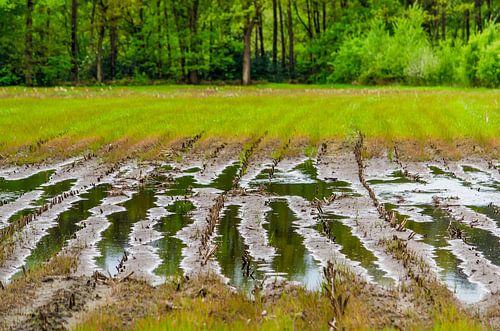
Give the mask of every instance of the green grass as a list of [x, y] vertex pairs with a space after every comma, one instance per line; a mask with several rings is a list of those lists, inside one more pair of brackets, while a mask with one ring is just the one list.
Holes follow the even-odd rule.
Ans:
[[484, 147], [497, 147], [500, 134], [500, 91], [483, 89], [386, 87], [382, 88], [300, 86], [275, 84], [245, 88], [236, 87], [150, 86], [128, 87], [99, 87], [30, 89], [18, 87], [0, 89], [0, 155], [10, 161], [33, 162], [52, 157], [59, 158], [77, 154], [90, 149], [96, 151], [105, 144], [118, 142], [126, 150], [137, 144], [167, 144], [176, 139], [192, 136], [204, 131], [203, 139], [212, 138], [228, 141], [244, 141], [268, 131], [267, 139], [304, 139], [314, 144], [326, 139], [348, 140], [359, 129], [371, 140], [390, 145], [395, 139], [421, 142], [438, 141], [451, 144], [459, 140], [469, 141]]

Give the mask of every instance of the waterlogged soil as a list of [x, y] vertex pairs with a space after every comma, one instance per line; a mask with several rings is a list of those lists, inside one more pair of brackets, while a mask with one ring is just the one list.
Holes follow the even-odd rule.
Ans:
[[133, 224], [146, 218], [148, 210], [155, 206], [155, 198], [153, 189], [144, 187], [140, 187], [139, 191], [133, 194], [131, 199], [121, 204], [126, 210], [109, 215], [107, 218], [111, 224], [102, 234], [102, 239], [98, 244], [100, 255], [96, 260], [97, 266], [108, 272], [112, 275], [116, 275], [119, 271], [118, 266], [125, 255], [126, 251], [129, 246], [130, 235]]
[[[433, 220], [429, 222], [416, 222], [403, 215], [399, 215], [400, 218], [407, 219], [407, 228], [415, 232], [421, 236], [419, 240], [434, 247], [433, 258], [437, 265], [440, 269], [439, 276], [458, 297], [466, 302], [478, 302], [486, 292], [477, 283], [471, 282], [460, 266], [462, 262], [451, 250], [449, 239], [448, 228], [450, 221], [440, 209], [430, 206], [420, 206], [422, 214], [427, 215]], [[385, 205], [390, 210], [392, 206]]]
[[0, 178], [0, 202], [3, 204], [14, 200], [23, 194], [34, 190], [40, 187], [44, 183], [48, 182], [51, 176], [55, 171], [53, 170], [45, 170], [37, 173], [28, 177], [20, 179], [12, 179]]
[[318, 264], [310, 253], [303, 244], [303, 239], [295, 230], [295, 222], [299, 220], [289, 207], [286, 201], [282, 200], [275, 200], [269, 203], [271, 210], [266, 217], [267, 224], [263, 227], [269, 232], [269, 241], [272, 246], [276, 248], [277, 253], [273, 260], [271, 265], [276, 274], [286, 276], [291, 280], [300, 282], [308, 289], [312, 290], [320, 288], [322, 280], [322, 275]]
[[335, 178], [329, 178], [329, 180], [319, 180], [317, 170], [312, 160], [308, 160], [287, 171], [283, 171], [279, 169], [274, 170], [272, 180], [268, 180], [271, 172], [271, 168], [266, 168], [249, 183], [253, 187], [262, 187], [268, 192], [273, 195], [284, 196], [299, 196], [311, 202], [314, 198], [322, 199], [330, 197], [334, 193], [352, 192], [349, 183]]
[[[317, 202], [327, 206], [332, 197], [353, 199], [366, 198], [366, 193], [359, 183], [355, 170], [340, 171], [345, 164], [330, 164], [301, 159], [291, 159], [283, 166], [272, 167], [268, 160], [255, 162], [246, 173], [255, 174], [241, 187], [235, 184], [242, 167], [239, 162], [231, 161], [209, 174], [201, 164], [137, 165], [111, 179], [109, 184], [99, 184], [79, 195], [79, 199], [55, 217], [56, 224], [36, 244], [24, 263], [24, 269], [32, 269], [59, 253], [86, 226], [81, 222], [93, 217], [95, 222], [104, 222], [95, 235], [96, 255], [91, 256], [98, 269], [113, 276], [120, 275], [124, 260], [130, 265], [141, 262], [145, 265], [146, 280], [162, 279], [199, 270], [185, 261], [202, 261], [207, 257], [211, 269], [236, 288], [249, 290], [271, 279], [281, 278], [299, 283], [310, 290], [319, 290], [324, 280], [322, 271], [327, 261], [311, 245], [310, 231], [326, 242], [333, 243], [349, 266], [353, 266], [373, 284], [395, 289], [401, 280], [392, 272], [396, 264], [377, 244], [381, 238], [391, 238], [392, 234], [378, 217], [372, 203], [363, 203], [354, 210], [330, 210], [320, 214], [331, 230], [328, 238], [316, 207]], [[397, 210], [399, 222], [407, 221], [405, 237], [412, 232], [418, 234], [412, 242], [426, 254], [432, 251], [433, 270], [458, 298], [467, 303], [477, 302], [499, 287], [496, 280], [478, 277], [485, 267], [494, 274], [500, 270], [500, 243], [495, 231], [500, 225], [499, 213], [500, 193], [497, 176], [483, 167], [459, 164], [449, 169], [442, 164], [412, 165], [421, 172], [422, 179], [418, 181], [406, 177], [404, 172], [393, 164], [388, 168], [368, 169], [367, 180], [388, 210]], [[13, 221], [72, 188], [77, 179], [66, 179], [47, 186], [54, 169], [20, 179], [0, 179], [0, 195], [9, 205], [29, 192], [40, 190], [39, 197], [8, 217]], [[215, 229], [208, 239], [208, 248], [217, 247], [212, 256], [205, 257], [206, 251], [189, 250], [200, 242], [209, 214], [209, 209], [222, 194], [226, 198], [216, 222]], [[475, 213], [485, 216], [489, 226], [474, 226], [474, 220], [455, 220], [447, 213], [446, 205], [434, 205], [434, 196], [468, 208]], [[456, 239], [450, 238], [448, 230], [451, 220], [465, 234], [464, 249], [457, 248]], [[480, 267], [472, 268], [467, 253], [488, 262]], [[137, 261], [130, 251], [148, 252], [146, 260]], [[193, 234], [188, 238], [178, 234], [193, 225]], [[114, 196], [122, 198], [115, 206], [109, 203]], [[187, 252], [200, 256], [186, 256]], [[363, 216], [358, 223], [358, 213]]]
[[182, 249], [184, 245], [181, 239], [176, 238], [176, 233], [189, 224], [193, 222], [190, 213], [196, 207], [188, 200], [178, 200], [166, 207], [167, 211], [172, 214], [162, 218], [153, 228], [162, 234], [162, 238], [157, 240], [153, 244], [154, 247], [158, 248], [158, 253], [162, 263], [153, 271], [160, 276], [171, 276], [181, 274], [180, 269], [180, 263], [182, 259]]
[[22, 209], [11, 216], [8, 221], [10, 223], [14, 222], [20, 218], [29, 214], [39, 207], [45, 204], [53, 198], [67, 191], [69, 191], [76, 181], [76, 179], [69, 179], [50, 185], [45, 185], [39, 188], [42, 192], [40, 198], [31, 204], [29, 208]]
[[[384, 175], [379, 175], [368, 181], [383, 200], [390, 203], [385, 204], [386, 209], [398, 211], [397, 216], [400, 222], [406, 221], [406, 228], [418, 234], [417, 240], [433, 247], [432, 258], [438, 268], [438, 273], [443, 282], [463, 301], [471, 303], [480, 301], [488, 291], [483, 284], [471, 280], [471, 274], [475, 279], [485, 267], [481, 264], [483, 259], [495, 275], [499, 273], [500, 239], [498, 235], [498, 212], [495, 205], [500, 200], [500, 192], [494, 172], [490, 172], [466, 165], [451, 166], [434, 164], [419, 168], [428, 171], [424, 179], [418, 182], [405, 178], [401, 171], [393, 171]], [[463, 241], [477, 260], [465, 269], [464, 252], [453, 248], [453, 240]], [[458, 206], [465, 206], [472, 212], [460, 217], [453, 217], [452, 209]], [[461, 238], [451, 238], [449, 230], [451, 225], [462, 232]], [[495, 284], [496, 280], [486, 279], [488, 284]], [[483, 225], [477, 220], [483, 219]]]
[[216, 258], [221, 267], [221, 274], [229, 280], [229, 284], [236, 287], [251, 290], [257, 281], [261, 281], [264, 277], [264, 273], [261, 268], [263, 265], [258, 263], [251, 258], [248, 252], [248, 247], [245, 243], [245, 239], [241, 235], [238, 230], [241, 222], [240, 213], [240, 206], [236, 205], [228, 205], [223, 213], [218, 228], [218, 236], [216, 240], [218, 247]]
[[48, 230], [48, 234], [41, 239], [26, 260], [25, 269], [28, 270], [38, 266], [60, 252], [69, 239], [73, 238], [76, 232], [82, 228], [78, 223], [86, 219], [91, 215], [90, 210], [99, 205], [102, 200], [108, 195], [108, 191], [112, 188], [109, 184], [103, 184], [94, 187], [86, 193], [80, 195], [81, 200], [76, 201], [67, 211], [60, 214], [57, 218], [57, 226], [53, 227]]
[[[341, 221], [346, 217], [330, 213], [326, 213], [321, 216], [328, 224], [329, 228], [331, 231], [331, 240], [342, 246], [340, 251], [353, 261], [359, 262], [362, 267], [366, 269], [370, 277], [379, 284], [389, 286], [394, 285], [394, 281], [392, 278], [388, 278], [386, 272], [380, 268], [377, 257], [369, 250], [364, 245], [361, 240], [352, 233], [352, 229], [347, 225], [346, 225]], [[325, 231], [323, 223], [318, 223], [316, 227], [317, 231]]]

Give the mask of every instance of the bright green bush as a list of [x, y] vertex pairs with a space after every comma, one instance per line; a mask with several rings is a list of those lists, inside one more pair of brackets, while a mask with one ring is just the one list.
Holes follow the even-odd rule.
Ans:
[[480, 84], [484, 86], [495, 87], [500, 86], [500, 40], [498, 40], [493, 43], [489, 45], [480, 53], [479, 58], [477, 65], [477, 74]]
[[455, 39], [451, 42], [442, 41], [437, 45], [432, 45], [423, 27], [424, 19], [424, 13], [419, 7], [415, 6], [405, 11], [405, 14], [397, 18], [392, 26], [388, 26], [379, 19], [373, 19], [367, 32], [352, 36], [344, 40], [338, 51], [332, 54], [333, 59], [329, 62], [333, 68], [333, 72], [329, 77], [329, 81], [347, 83], [357, 81], [367, 84], [375, 84], [395, 82], [416, 85], [451, 85], [500, 87], [500, 25], [491, 23], [483, 31], [472, 36], [467, 44], [463, 45]]
[[500, 25], [496, 24], [489, 24], [483, 31], [472, 36], [468, 44], [464, 47], [460, 64], [458, 78], [463, 85], [473, 85], [498, 86], [498, 65], [499, 54], [497, 45], [500, 39]]
[[343, 43], [339, 50], [334, 56], [334, 61], [331, 63], [334, 69], [333, 73], [329, 76], [328, 80], [332, 82], [351, 83], [357, 80], [360, 74], [362, 62], [363, 43], [361, 39], [357, 37], [347, 40]]

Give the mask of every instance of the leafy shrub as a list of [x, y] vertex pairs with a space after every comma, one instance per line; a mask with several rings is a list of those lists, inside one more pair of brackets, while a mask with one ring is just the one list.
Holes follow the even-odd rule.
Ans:
[[360, 38], [354, 37], [356, 38], [347, 39], [340, 48], [334, 55], [334, 60], [331, 64], [334, 69], [333, 73], [329, 76], [328, 81], [333, 82], [350, 83], [356, 80], [360, 74], [362, 62], [362, 58], [363, 44]]
[[5, 65], [4, 67], [0, 67], [0, 86], [5, 86], [19, 84], [20, 82], [20, 78], [8, 68]]
[[483, 31], [472, 36], [468, 44], [463, 48], [462, 57], [459, 70], [459, 78], [462, 84], [467, 85], [475, 85], [498, 86], [498, 67], [499, 59], [498, 46], [500, 30], [500, 25], [491, 23]]
[[492, 44], [487, 46], [481, 53], [477, 65], [477, 74], [480, 84], [484, 86], [495, 87], [500, 86], [500, 40], [498, 40]]
[[438, 82], [438, 74], [440, 66], [440, 62], [438, 57], [434, 54], [433, 50], [429, 47], [424, 47], [422, 49], [409, 59], [409, 62], [405, 69], [405, 74], [407, 82], [411, 84], [423, 84], [434, 83]]

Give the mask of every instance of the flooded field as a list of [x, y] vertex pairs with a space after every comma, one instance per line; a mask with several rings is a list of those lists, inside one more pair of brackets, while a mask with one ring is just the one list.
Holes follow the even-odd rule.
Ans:
[[218, 276], [229, 286], [252, 294], [256, 288], [279, 280], [302, 286], [311, 291], [320, 291], [325, 282], [324, 269], [330, 261], [343, 266], [376, 288], [386, 291], [398, 290], [408, 277], [406, 264], [389, 253], [382, 242], [389, 239], [403, 240], [431, 268], [431, 272], [465, 305], [493, 300], [500, 287], [500, 171], [481, 159], [449, 162], [409, 162], [404, 165], [382, 157], [365, 161], [362, 181], [354, 156], [349, 153], [315, 158], [297, 157], [280, 160], [263, 158], [248, 164], [234, 153], [218, 160], [200, 160], [187, 157], [183, 161], [143, 163], [129, 161], [110, 168], [94, 160], [68, 161], [40, 171], [35, 168], [6, 169], [0, 173], [0, 229], [3, 241], [9, 247], [0, 264], [0, 281], [5, 285], [56, 256], [74, 252], [78, 257], [76, 275], [91, 276], [96, 270], [111, 277], [136, 277], [157, 285], [180, 276], [193, 276], [206, 273]]

